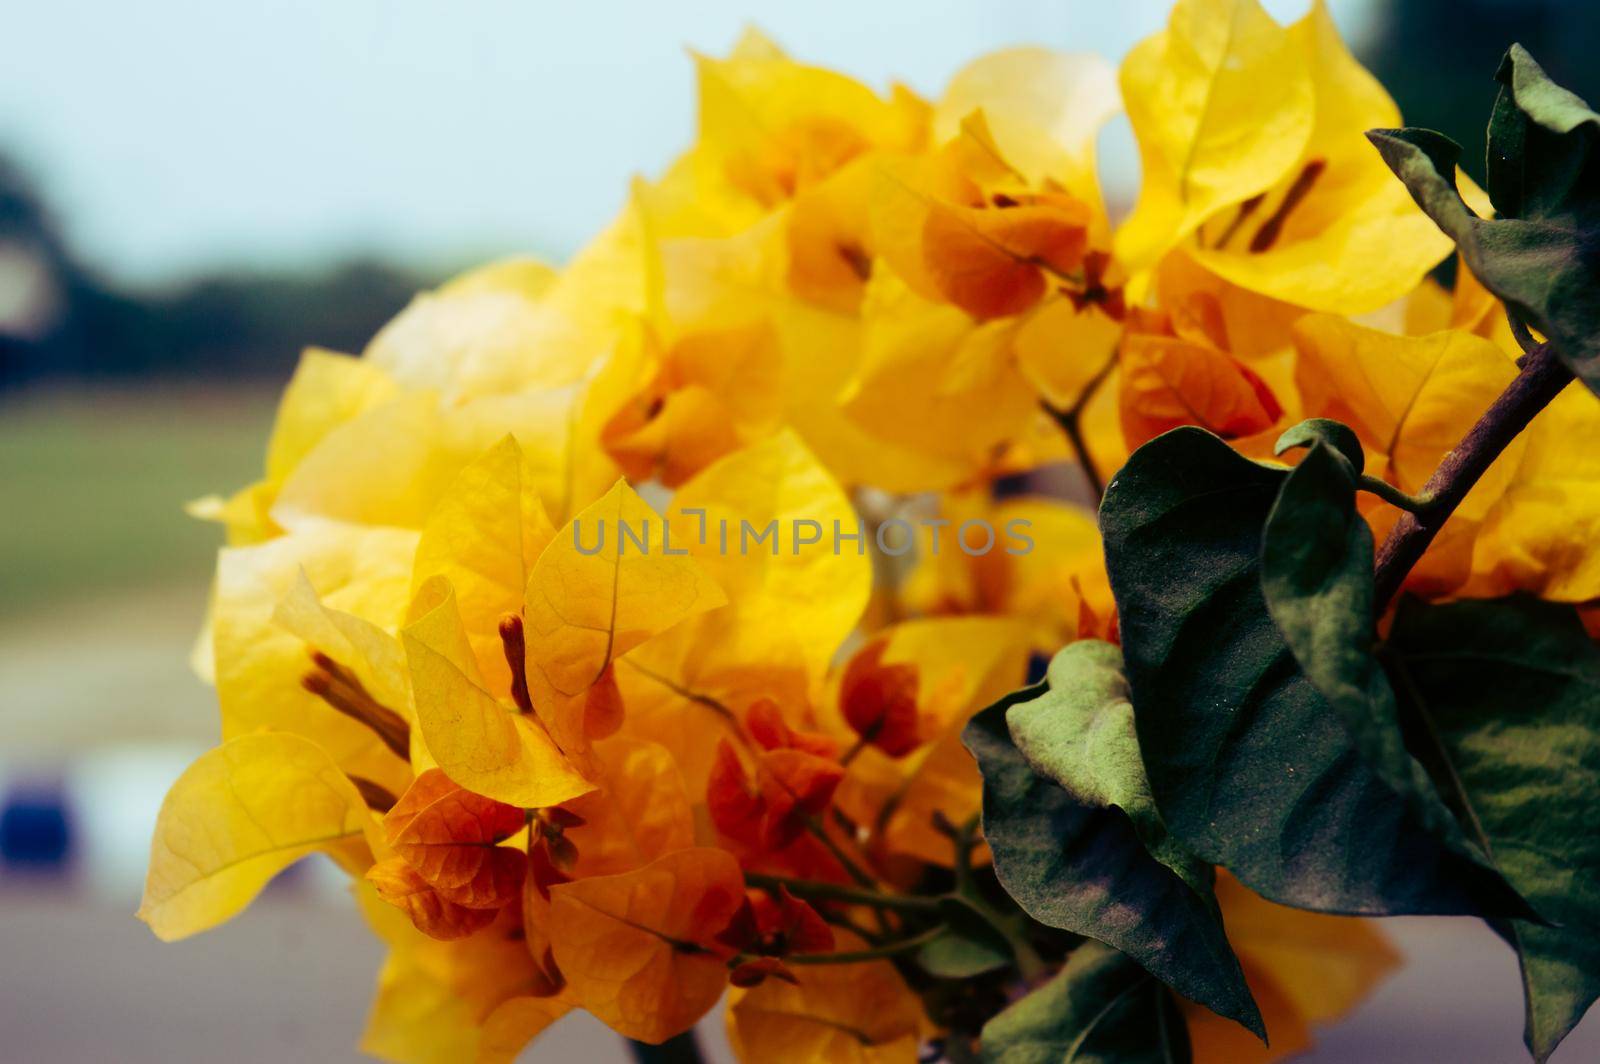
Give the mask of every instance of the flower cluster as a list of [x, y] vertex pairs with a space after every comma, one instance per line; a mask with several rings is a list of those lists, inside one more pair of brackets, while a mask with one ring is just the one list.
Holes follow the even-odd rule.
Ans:
[[[1118, 73], [1093, 57], [1022, 48], [977, 59], [932, 100], [897, 85], [888, 95], [791, 59], [752, 33], [726, 59], [698, 58], [699, 138], [657, 181], [636, 181], [622, 214], [563, 270], [522, 259], [492, 264], [418, 297], [356, 357], [308, 350], [283, 398], [259, 482], [194, 510], [227, 526], [200, 663], [218, 689], [224, 742], [183, 774], [162, 808], [141, 915], [163, 939], [187, 936], [236, 915], [280, 868], [320, 850], [350, 872], [365, 916], [390, 947], [363, 1047], [392, 1060], [507, 1059], [568, 1009], [583, 1008], [628, 1038], [657, 1043], [686, 1030], [725, 997], [731, 1043], [746, 1060], [901, 1062], [1060, 963], [1073, 943], [1003, 904], [977, 826], [983, 786], [960, 732], [972, 714], [1024, 683], [1033, 657], [1078, 638], [1116, 639], [1117, 623], [1089, 498], [1135, 447], [1177, 425], [1201, 425], [1255, 457], [1301, 417], [1339, 418], [1361, 436], [1370, 476], [1411, 493], [1515, 373], [1516, 343], [1466, 269], [1448, 292], [1428, 276], [1451, 248], [1362, 136], [1399, 118], [1386, 93], [1345, 51], [1322, 4], [1286, 28], [1249, 0], [1180, 0], [1167, 29], [1134, 48]], [[1571, 547], [1600, 525], [1600, 468], [1592, 468], [1600, 417], [1585, 401], [1557, 401], [1469, 497], [1410, 581], [1428, 596], [1528, 591], [1573, 603], [1600, 597], [1600, 566]], [[1224, 876], [1216, 886], [1228, 930], [1272, 1035], [1272, 1048], [1198, 1006], [1184, 1006], [1198, 1060], [1247, 1061], [1296, 1050], [1395, 962], [1369, 925], [1271, 906]], [[1139, 143], [1144, 183], [1130, 215], [1113, 227], [1095, 175], [1098, 130], [1124, 107]], [[779, 549], [731, 550], [704, 531], [710, 527], [865, 529], [863, 550], [793, 537]], [[952, 550], [952, 530], [1021, 522], [1032, 550]], [[873, 542], [889, 521], [946, 535], [904, 557]], [[959, 981], [993, 971], [994, 1000]], [[649, 533], [590, 540], [605, 525]], [[1018, 494], [1055, 480], [1066, 492]]]

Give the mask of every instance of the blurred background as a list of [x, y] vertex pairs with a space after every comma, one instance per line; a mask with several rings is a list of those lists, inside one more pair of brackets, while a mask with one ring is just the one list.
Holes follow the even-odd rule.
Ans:
[[[153, 817], [168, 783], [218, 736], [212, 696], [186, 666], [219, 536], [181, 513], [183, 501], [240, 485], [257, 473], [276, 395], [305, 344], [353, 352], [414, 293], [475, 262], [515, 252], [562, 261], [619, 208], [629, 173], [656, 173], [693, 137], [693, 69], [686, 50], [725, 51], [745, 24], [758, 25], [799, 59], [839, 68], [880, 87], [897, 78], [930, 96], [969, 58], [996, 47], [1029, 42], [1117, 57], [1165, 22], [1167, 0], [876, 0], [549, 3], [532, 0], [296, 0], [220, 5], [202, 0], [9, 4], [0, 34], [0, 1059], [23, 1061], [351, 1060], [380, 954], [331, 873], [314, 863], [294, 868], [245, 918], [182, 946], [161, 947], [134, 918]], [[1522, 41], [1562, 84], [1600, 100], [1600, 23], [1587, 0], [1331, 0], [1332, 11], [1357, 53], [1395, 93], [1410, 123], [1439, 128], [1463, 143], [1478, 171], [1496, 64], [1510, 40]], [[1389, 922], [1411, 964], [1306, 1060], [1493, 1063], [1522, 1059], [1516, 963], [1494, 936], [1471, 921]], [[622, 1059], [621, 1043], [578, 1019], [538, 1043], [534, 1059]], [[1110, 199], [1126, 206], [1137, 183], [1136, 157], [1125, 123], [1106, 131], [1104, 153]], [[1600, 1059], [1600, 1034], [1593, 1020], [1555, 1058], [1570, 1063]], [[1281, 19], [1300, 15], [1307, 0], [1267, 3]]]

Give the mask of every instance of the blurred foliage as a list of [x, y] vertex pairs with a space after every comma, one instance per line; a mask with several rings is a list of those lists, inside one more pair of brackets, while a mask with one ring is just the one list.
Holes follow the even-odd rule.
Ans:
[[1593, 0], [1387, 0], [1373, 6], [1374, 25], [1368, 30], [1362, 59], [1396, 99], [1408, 124], [1444, 132], [1464, 147], [1462, 166], [1480, 183], [1484, 180], [1485, 122], [1498, 89], [1493, 77], [1510, 41], [1523, 44], [1557, 84], [1564, 85], [1593, 104], [1600, 100], [1600, 66], [1594, 59], [1600, 51], [1600, 6]]
[[281, 380], [289, 373], [304, 345], [313, 344], [343, 351], [359, 351], [377, 329], [435, 279], [373, 260], [355, 260], [318, 270], [270, 273], [243, 269], [216, 271], [168, 291], [131, 291], [107, 283], [72, 254], [45, 202], [19, 168], [0, 157], [0, 254], [30, 260], [46, 279], [35, 297], [46, 306], [42, 328], [8, 331], [0, 314], [0, 389], [36, 378], [169, 376]]

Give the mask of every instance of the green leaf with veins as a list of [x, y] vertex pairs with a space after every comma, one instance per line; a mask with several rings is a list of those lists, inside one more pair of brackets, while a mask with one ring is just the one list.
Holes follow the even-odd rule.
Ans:
[[[1180, 993], [1264, 1037], [1262, 1022], [1237, 960], [1227, 942], [1209, 879], [1209, 872], [1190, 857], [1175, 859], [1176, 843], [1166, 856], [1186, 869], [1182, 876], [1151, 855], [1129, 815], [1120, 807], [1074, 796], [1052, 779], [1035, 771], [1014, 743], [1007, 719], [1009, 709], [1047, 697], [1052, 687], [1042, 684], [1014, 693], [975, 716], [967, 725], [962, 739], [978, 761], [983, 778], [983, 827], [999, 882], [1023, 910], [1039, 922], [1105, 942], [1124, 952]], [[1071, 682], [1059, 666], [1052, 669], [1051, 683], [1062, 687]]]
[[1057, 783], [1081, 804], [1097, 808], [1119, 808], [1127, 815], [1148, 852], [1203, 896], [1210, 896], [1212, 869], [1170, 835], [1157, 810], [1140, 753], [1120, 648], [1100, 640], [1083, 640], [1065, 646], [1050, 663], [1045, 694], [1010, 707], [1005, 717], [1013, 743], [1035, 772]]
[[1345, 723], [1308, 676], [1267, 609], [1262, 583], [1262, 530], [1290, 472], [1247, 460], [1210, 432], [1186, 426], [1143, 445], [1113, 480], [1100, 510], [1107, 565], [1117, 605], [1139, 744], [1157, 806], [1166, 827], [1202, 859], [1222, 865], [1267, 899], [1318, 911], [1351, 914], [1452, 913], [1527, 916], [1529, 908], [1459, 832], [1421, 812], [1415, 795], [1403, 795], [1368, 759]]
[[1262, 530], [1261, 583], [1267, 610], [1303, 673], [1341, 719], [1367, 765], [1407, 803], [1418, 823], [1457, 853], [1487, 857], [1464, 832], [1423, 768], [1407, 749], [1393, 690], [1375, 654], [1374, 550], [1371, 529], [1356, 507], [1356, 489], [1365, 456], [1353, 432], [1338, 422], [1320, 420], [1292, 428], [1278, 443], [1279, 452], [1309, 442], [1310, 450], [1284, 480]]
[[1175, 1001], [1163, 986], [1130, 958], [1092, 940], [1075, 950], [1057, 975], [991, 1019], [981, 1031], [981, 1060], [988, 1064], [1188, 1064], [1191, 1058], [1187, 1027]]
[[1413, 744], [1428, 757], [1443, 788], [1512, 882], [1556, 927], [1511, 920], [1497, 926], [1519, 952], [1527, 1000], [1525, 1039], [1536, 1060], [1544, 1061], [1600, 995], [1600, 765], [1600, 655], [1571, 606], [1522, 598], [1429, 605], [1403, 600], [1384, 651], [1400, 695], [1419, 732]]
[[1558, 356], [1593, 390], [1600, 393], [1600, 117], [1578, 97], [1554, 84], [1521, 45], [1512, 45], [1497, 74], [1501, 87], [1489, 127], [1488, 192], [1499, 218], [1481, 219], [1463, 201], [1454, 179], [1461, 148], [1442, 134], [1420, 129], [1372, 130], [1367, 135], [1434, 223], [1454, 239], [1466, 264], [1485, 286], [1553, 342]]

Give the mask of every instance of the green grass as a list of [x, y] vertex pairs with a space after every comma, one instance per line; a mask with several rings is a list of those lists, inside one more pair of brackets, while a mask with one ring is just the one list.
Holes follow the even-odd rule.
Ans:
[[274, 402], [269, 394], [167, 388], [27, 393], [0, 401], [0, 617], [13, 617], [55, 602], [177, 583], [201, 583], [209, 577], [221, 538], [220, 528], [185, 516], [182, 503], [206, 493], [228, 491], [258, 476]]

